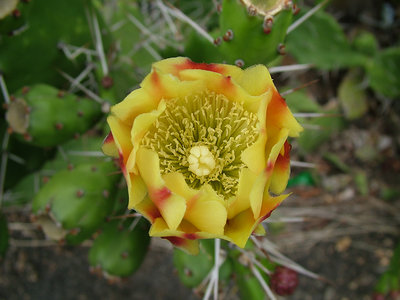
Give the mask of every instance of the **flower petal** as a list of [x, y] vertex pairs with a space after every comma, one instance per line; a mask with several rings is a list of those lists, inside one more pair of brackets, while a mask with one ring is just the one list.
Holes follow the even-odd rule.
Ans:
[[197, 63], [192, 61], [188, 58], [182, 57], [177, 57], [175, 58], [170, 58], [154, 63], [153, 66], [162, 72], [166, 74], [172, 74], [175, 76], [179, 77], [179, 73], [183, 70], [190, 69], [205, 70], [222, 74], [226, 76], [233, 76], [238, 77], [243, 71], [239, 68], [235, 66], [231, 65], [221, 64], [215, 64]]
[[135, 210], [141, 214], [152, 223], [154, 223], [156, 219], [161, 217], [160, 211], [158, 209], [152, 201], [148, 195], [147, 195], [141, 202], [135, 205]]
[[131, 138], [131, 141], [133, 145], [133, 149], [131, 152], [127, 161], [127, 165], [126, 167], [129, 172], [137, 172], [135, 167], [136, 161], [136, 155], [139, 148], [140, 143], [143, 137], [149, 129], [155, 122], [158, 117], [163, 113], [166, 107], [165, 102], [161, 101], [157, 109], [150, 112], [139, 115], [134, 121], [130, 134]]
[[247, 168], [245, 168], [240, 171], [239, 177], [238, 190], [235, 198], [229, 203], [228, 212], [228, 219], [231, 219], [239, 213], [249, 208], [250, 206], [250, 193], [253, 187], [257, 177], [255, 173], [251, 171]]
[[165, 185], [160, 173], [158, 154], [152, 150], [141, 147], [137, 153], [137, 163], [140, 174], [148, 189], [150, 197], [154, 204], [156, 205], [165, 221], [170, 229], [175, 230], [181, 222], [185, 214], [186, 208], [186, 202], [184, 198], [171, 192]]
[[145, 197], [147, 194], [147, 188], [142, 178], [139, 176], [132, 173], [129, 173], [129, 179], [125, 181], [127, 181], [127, 184], [129, 199], [128, 209], [133, 209], [138, 203], [142, 202]]
[[185, 215], [185, 219], [189, 221], [201, 231], [207, 232], [211, 234], [219, 235], [223, 235], [224, 227], [226, 223], [227, 217], [227, 211], [224, 204], [223, 200], [217, 194], [209, 185], [204, 185], [201, 189], [197, 197], [193, 197], [188, 204], [188, 207]]
[[146, 90], [142, 89], [137, 89], [133, 91], [121, 102], [115, 105], [111, 109], [111, 113], [120, 119], [121, 121], [130, 126], [132, 125], [134, 119], [139, 115], [153, 110], [157, 108], [158, 102], [156, 102]]
[[161, 72], [155, 67], [153, 67], [152, 72], [147, 76], [145, 78], [141, 84], [141, 86], [145, 91], [151, 95], [152, 99], [158, 103], [162, 99], [168, 99], [182, 97], [203, 91], [205, 88], [205, 83], [199, 80], [185, 81], [180, 80], [179, 78], [170, 74], [165, 74]]
[[182, 80], [185, 80], [185, 82], [195, 81], [199, 81], [204, 83], [208, 90], [215, 92], [217, 94], [221, 94], [226, 96], [229, 100], [237, 102], [242, 103], [245, 108], [246, 109], [256, 114], [258, 109], [259, 104], [264, 98], [264, 96], [253, 96], [248, 93], [240, 86], [233, 80], [231, 76], [225, 76], [221, 74], [209, 71], [203, 70], [198, 70], [188, 69], [180, 72], [180, 76]]
[[257, 225], [253, 216], [251, 209], [249, 209], [242, 212], [236, 216], [232, 219], [230, 219], [225, 228], [225, 235], [227, 239], [234, 243], [239, 247], [244, 248], [249, 237], [254, 230]]
[[119, 154], [121, 158], [121, 167], [124, 171], [126, 164], [128, 158], [131, 152], [132, 148], [132, 144], [130, 138], [130, 128], [120, 121], [116, 116], [110, 115], [107, 119], [107, 121], [113, 134], [113, 138], [114, 142], [118, 149]]
[[234, 77], [238, 84], [244, 88], [249, 94], [255, 96], [263, 94], [267, 91], [271, 90], [271, 91], [275, 89], [272, 79], [268, 70], [264, 65], [255, 65], [244, 70], [240, 77]]
[[275, 194], [281, 194], [285, 189], [287, 185], [290, 174], [290, 152], [291, 148], [290, 144], [286, 141], [276, 160], [274, 169], [272, 174], [270, 186], [270, 191]]
[[108, 135], [106, 137], [103, 142], [102, 149], [103, 153], [108, 156], [115, 157], [113, 158], [118, 158], [119, 156], [118, 148], [116, 144], [113, 136], [111, 130]]
[[277, 91], [275, 90], [272, 97], [271, 101], [268, 106], [267, 113], [267, 128], [273, 132], [278, 130], [282, 128], [286, 128], [289, 129], [289, 136], [294, 137], [298, 137], [300, 133], [303, 129], [294, 117], [287, 105], [285, 101]]

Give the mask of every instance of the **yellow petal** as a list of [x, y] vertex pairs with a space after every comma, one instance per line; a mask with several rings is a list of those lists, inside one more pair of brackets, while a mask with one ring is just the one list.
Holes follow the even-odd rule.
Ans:
[[270, 216], [274, 209], [276, 209], [284, 199], [286, 199], [290, 194], [279, 195], [279, 196], [274, 197], [266, 193], [263, 202], [260, 216], [257, 221], [258, 223], [261, 222]]
[[177, 77], [179, 77], [179, 73], [184, 70], [191, 69], [205, 70], [222, 74], [228, 76], [239, 77], [243, 71], [239, 68], [235, 66], [231, 65], [221, 64], [215, 64], [197, 63], [192, 61], [188, 58], [182, 57], [177, 57], [175, 58], [170, 58], [162, 60], [153, 64], [153, 67], [157, 69], [166, 74], [172, 74]]
[[111, 131], [106, 137], [103, 142], [102, 149], [103, 153], [108, 156], [115, 157], [113, 158], [118, 158], [119, 154], [118, 152], [118, 148], [114, 140], [114, 138]]
[[135, 208], [135, 207], [138, 203], [142, 202], [145, 197], [147, 194], [147, 188], [143, 180], [139, 175], [134, 175], [136, 174], [129, 173], [129, 180], [125, 180], [127, 181], [127, 185], [129, 197], [129, 201], [128, 208], [131, 209]]
[[185, 198], [171, 192], [165, 185], [160, 173], [159, 162], [159, 157], [155, 151], [141, 147], [137, 153], [137, 163], [140, 174], [147, 187], [151, 199], [155, 205], [156, 205], [165, 221], [168, 225], [170, 229], [175, 230], [179, 225], [185, 215], [186, 207], [186, 203]]
[[161, 215], [158, 209], [155, 205], [151, 200], [149, 196], [147, 195], [141, 202], [135, 205], [135, 210], [141, 214], [148, 220], [152, 223], [154, 223], [156, 219], [161, 217]]
[[239, 247], [244, 248], [249, 237], [257, 225], [252, 213], [251, 208], [242, 212], [229, 221], [225, 229], [225, 235], [228, 240], [234, 243]]
[[206, 232], [217, 235], [222, 235], [224, 231], [224, 227], [226, 223], [227, 217], [227, 211], [223, 201], [209, 185], [203, 186], [198, 195], [198, 197], [192, 199], [190, 203], [188, 203], [188, 208], [185, 215], [185, 219], [187, 220], [195, 226], [201, 231]]
[[228, 219], [231, 219], [239, 213], [249, 208], [250, 206], [250, 193], [253, 187], [257, 177], [255, 173], [251, 171], [247, 168], [243, 168], [240, 172], [239, 176], [239, 180], [237, 193], [235, 198], [229, 203], [228, 212]]
[[216, 93], [224, 95], [230, 100], [243, 104], [244, 108], [254, 113], [257, 113], [259, 104], [264, 98], [264, 95], [258, 96], [253, 96], [248, 93], [241, 87], [229, 76], [225, 76], [219, 73], [203, 70], [198, 70], [188, 69], [180, 72], [180, 76], [182, 80], [189, 81], [198, 81], [202, 82], [206, 85], [207, 89]]
[[275, 89], [271, 101], [268, 106], [267, 113], [267, 130], [278, 130], [282, 128], [287, 128], [289, 131], [289, 136], [294, 137], [298, 137], [300, 133], [303, 129], [294, 117], [287, 105], [285, 101]]
[[286, 141], [281, 151], [276, 160], [274, 169], [272, 174], [270, 186], [270, 191], [275, 194], [281, 194], [285, 189], [287, 185], [290, 174], [290, 151], [291, 147], [289, 143]]
[[266, 232], [264, 226], [261, 224], [260, 224], [254, 229], [253, 234], [259, 236], [265, 236], [266, 234]]
[[111, 109], [111, 113], [120, 119], [121, 121], [130, 126], [132, 125], [134, 119], [139, 115], [143, 113], [149, 112], [157, 108], [158, 103], [152, 98], [150, 94], [145, 91], [142, 87], [133, 91], [121, 102], [115, 105]]
[[154, 66], [151, 73], [145, 77], [140, 86], [150, 94], [153, 99], [158, 103], [162, 99], [168, 99], [182, 97], [203, 91], [205, 88], [205, 83], [199, 80], [187, 81], [183, 81], [176, 77], [171, 74], [164, 74], [157, 69]]
[[266, 116], [267, 106], [272, 97], [270, 92], [263, 95], [264, 97], [260, 103], [257, 114], [260, 125], [259, 131], [260, 131], [259, 135], [256, 141], [250, 146], [243, 151], [241, 155], [241, 159], [251, 171], [257, 174], [262, 171], [265, 166], [266, 162], [265, 153], [265, 147], [267, 139], [266, 120]]
[[120, 158], [120, 162], [122, 171], [126, 174], [126, 163], [132, 149], [132, 144], [130, 138], [130, 128], [120, 121], [119, 119], [112, 115], [111, 115], [106, 119], [109, 125], [112, 133], [115, 144], [117, 146]]
[[133, 150], [131, 152], [127, 161], [126, 167], [129, 172], [136, 172], [135, 166], [136, 164], [136, 158], [137, 152], [139, 148], [140, 143], [143, 137], [155, 122], [158, 117], [165, 111], [166, 106], [164, 101], [161, 101], [157, 109], [150, 112], [139, 115], [134, 121], [130, 134], [131, 136], [131, 142], [133, 146]]
[[240, 77], [236, 78], [235, 79], [239, 85], [243, 87], [249, 94], [255, 96], [263, 94], [267, 91], [275, 89], [272, 79], [268, 70], [264, 65], [255, 65], [244, 70]]
[[261, 210], [264, 194], [265, 189], [268, 179], [267, 175], [264, 171], [257, 176], [257, 177], [251, 190], [250, 195], [250, 206], [253, 213], [254, 220], [258, 218], [261, 212]]
[[183, 197], [187, 200], [191, 199], [197, 195], [198, 191], [195, 190], [189, 187], [186, 182], [182, 173], [174, 172], [163, 175], [162, 177], [165, 182], [165, 185], [173, 192]]

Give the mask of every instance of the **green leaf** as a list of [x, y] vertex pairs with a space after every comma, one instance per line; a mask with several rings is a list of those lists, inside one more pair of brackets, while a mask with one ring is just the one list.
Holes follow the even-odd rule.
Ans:
[[[320, 10], [288, 35], [287, 40], [287, 51], [300, 63], [310, 63], [319, 68], [327, 70], [343, 67], [356, 66], [364, 65], [366, 60], [364, 56], [352, 50], [352, 49], [342, 29], [334, 17]], [[304, 13], [299, 16], [304, 15]]]
[[344, 112], [346, 117], [351, 120], [360, 118], [367, 112], [368, 108], [367, 97], [365, 89], [362, 86], [362, 78], [358, 69], [354, 69], [349, 71], [342, 81], [338, 89], [338, 94], [339, 100]]
[[367, 66], [367, 71], [370, 82], [371, 87], [378, 93], [390, 98], [395, 98], [400, 97], [400, 46], [395, 48], [388, 48], [381, 52], [376, 55], [374, 60]]

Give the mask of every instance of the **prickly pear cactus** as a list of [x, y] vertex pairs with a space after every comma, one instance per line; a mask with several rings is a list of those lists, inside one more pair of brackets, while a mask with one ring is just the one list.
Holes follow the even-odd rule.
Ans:
[[[183, 284], [189, 287], [196, 287], [203, 281], [212, 269], [214, 265], [214, 240], [202, 240], [199, 254], [195, 256], [189, 254], [179, 249], [175, 249], [173, 258], [174, 264], [177, 269], [179, 277]], [[228, 279], [232, 273], [232, 262], [230, 258], [226, 257], [219, 270], [219, 278], [221, 282]]]
[[112, 173], [116, 171], [113, 162], [99, 162], [96, 164], [85, 164], [79, 165], [69, 170], [63, 170], [54, 175], [44, 186], [35, 197], [32, 204], [32, 209], [35, 221], [40, 224], [48, 237], [57, 240], [66, 242], [72, 244], [76, 244], [81, 242], [92, 235], [104, 221], [106, 217], [112, 210], [114, 203], [114, 193], [116, 189], [116, 185], [121, 176]]
[[114, 279], [131, 275], [139, 268], [144, 259], [148, 249], [150, 241], [148, 233], [149, 226], [148, 222], [139, 217], [122, 220], [116, 220], [108, 222], [102, 227], [102, 231], [95, 240], [89, 252], [89, 261], [92, 271], [99, 273], [110, 279]]
[[6, 118], [12, 131], [20, 135], [26, 141], [32, 144], [43, 147], [52, 147], [68, 140], [79, 134], [86, 132], [98, 119], [101, 114], [101, 110], [100, 105], [93, 101], [86, 98], [82, 98], [56, 89], [48, 85], [39, 84], [31, 87], [24, 87], [15, 96], [8, 106]]
[[222, 62], [222, 61], [240, 66], [248, 66], [259, 63], [269, 64], [285, 52], [284, 43], [287, 30], [292, 21], [293, 17], [298, 11], [297, 6], [291, 1], [284, 0], [272, 1], [252, 1], [224, 0], [220, 9], [219, 22], [219, 27], [211, 33], [214, 38], [214, 45], [212, 45], [202, 38], [194, 35], [189, 36], [185, 49], [186, 54], [193, 59], [201, 61], [209, 61], [210, 59], [216, 62]]
[[24, 0], [18, 5], [16, 15], [11, 15], [0, 21], [0, 65], [0, 69], [4, 74], [10, 92], [13, 92], [22, 86], [42, 82], [50, 84], [61, 85], [64, 81], [59, 72], [61, 70], [74, 76], [84, 67], [85, 61], [82, 56], [69, 60], [64, 53], [65, 47], [78, 47], [91, 44], [92, 38], [87, 19], [87, 14], [94, 15], [94, 9], [91, 0], [61, 0], [57, 1], [47, 0]]

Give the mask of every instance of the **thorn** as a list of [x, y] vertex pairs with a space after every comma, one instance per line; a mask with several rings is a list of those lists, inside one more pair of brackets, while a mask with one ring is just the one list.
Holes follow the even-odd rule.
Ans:
[[281, 43], [278, 45], [278, 46], [277, 50], [280, 56], [281, 55], [285, 55], [286, 53], [285, 45]]
[[82, 198], [84, 195], [84, 190], [81, 189], [76, 192], [76, 196], [79, 198]]
[[28, 93], [30, 89], [28, 86], [24, 86], [22, 89], [22, 94], [24, 94], [24, 95]]
[[234, 34], [232, 30], [230, 29], [228, 29], [224, 35], [223, 38], [223, 40], [227, 42], [232, 40], [234, 36]]
[[124, 228], [122, 224], [119, 224], [118, 229], [120, 231], [122, 231]]
[[128, 258], [129, 254], [128, 256], [128, 252], [125, 252], [121, 253], [122, 260], [123, 259], [124, 259]]
[[219, 2], [216, 6], [217, 13], [220, 14], [222, 11], [222, 6]]
[[66, 244], [66, 240], [63, 238], [59, 240], [58, 243], [59, 246], [64, 246]]
[[74, 166], [72, 164], [68, 164], [67, 169], [70, 171], [74, 169]]
[[254, 17], [252, 16], [256, 16], [257, 12], [257, 9], [252, 5], [249, 6], [247, 11], [249, 16]]
[[31, 108], [27, 106], [25, 106], [24, 109], [25, 114], [28, 115], [30, 114], [31, 110]]
[[45, 212], [48, 213], [49, 213], [51, 209], [51, 205], [49, 204], [50, 203], [46, 204], [45, 208]]
[[63, 128], [63, 124], [61, 123], [57, 123], [56, 122], [55, 127], [57, 130], [62, 130]]
[[42, 183], [45, 184], [49, 181], [49, 177], [45, 176], [43, 176], [42, 179]]
[[78, 140], [80, 138], [80, 134], [79, 133], [75, 133], [74, 135], [74, 139]]
[[104, 198], [108, 198], [110, 194], [108, 190], [103, 190], [103, 196]]
[[92, 172], [97, 172], [97, 170], [98, 170], [96, 166], [92, 166], [91, 169]]
[[20, 10], [16, 9], [15, 8], [12, 12], [13, 17], [16, 19], [20, 18], [21, 17], [21, 13]]
[[101, 80], [101, 83], [104, 88], [107, 89], [111, 88], [113, 85], [114, 84], [113, 81], [112, 77], [108, 75], [104, 76]]
[[219, 46], [222, 42], [222, 41], [221, 37], [216, 37], [218, 38], [215, 38], [213, 43], [217, 46]]
[[242, 59], [238, 59], [235, 61], [235, 65], [239, 67], [240, 68], [242, 68], [245, 64], [243, 60]]
[[13, 133], [13, 129], [10, 127], [7, 128], [7, 133], [11, 135]]
[[83, 112], [82, 111], [78, 111], [77, 114], [78, 117], [82, 117], [83, 116]]
[[12, 102], [16, 100], [16, 97], [14, 95], [10, 95], [10, 101]]

